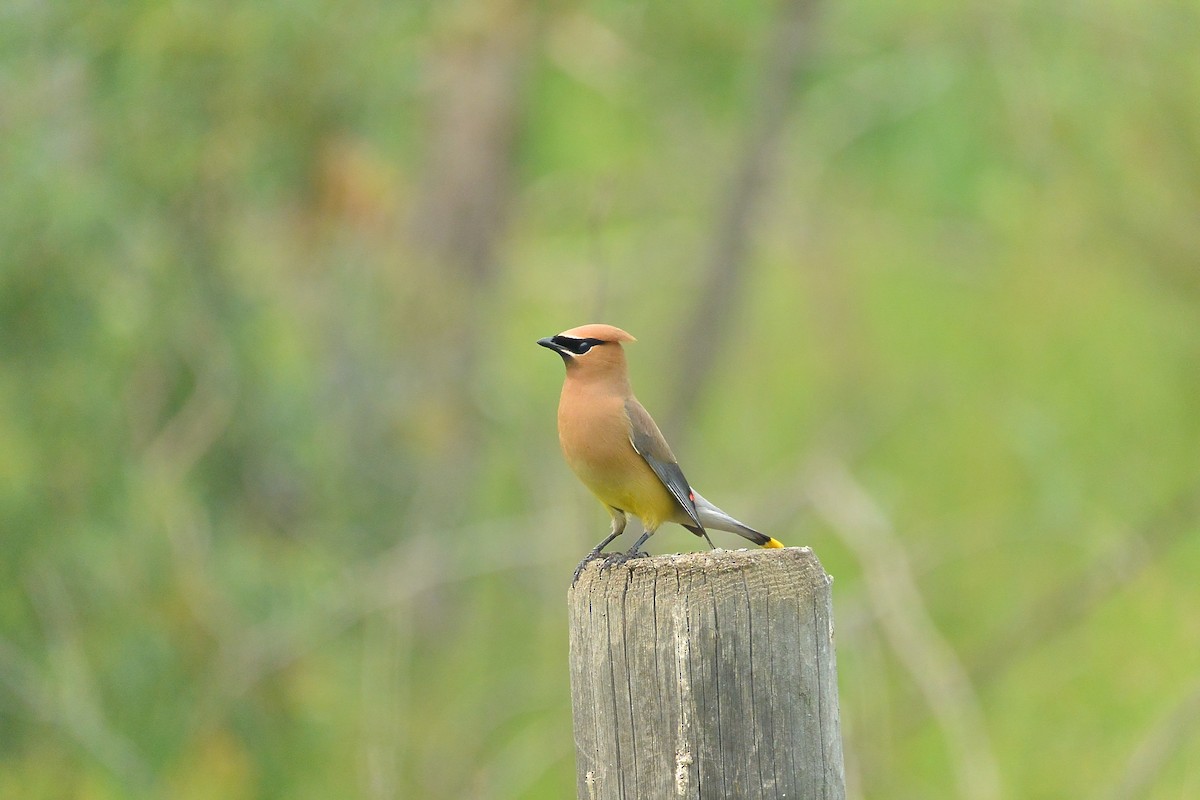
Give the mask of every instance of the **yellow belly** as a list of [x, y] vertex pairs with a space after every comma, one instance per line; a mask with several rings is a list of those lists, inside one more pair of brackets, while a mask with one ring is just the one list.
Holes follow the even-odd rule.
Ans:
[[608, 506], [620, 509], [640, 519], [647, 530], [656, 530], [663, 522], [678, 521], [681, 510], [676, 500], [651, 469], [631, 447], [638, 466], [630, 466], [631, 462], [623, 463], [619, 469], [606, 468], [582, 462], [572, 462], [571, 466], [581, 480], [601, 502]]
[[[560, 414], [560, 440], [567, 463], [588, 489], [606, 506], [620, 509], [640, 519], [647, 530], [653, 530], [668, 521], [686, 521], [681, 507], [642, 457], [633, 449], [626, 430], [618, 429], [604, 432], [608, 435], [572, 436], [572, 425], [577, 419], [564, 419]], [[607, 420], [586, 420], [598, 428]]]

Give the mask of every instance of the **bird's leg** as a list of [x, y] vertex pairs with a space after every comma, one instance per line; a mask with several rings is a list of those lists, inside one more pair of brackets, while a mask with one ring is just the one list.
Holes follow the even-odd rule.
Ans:
[[642, 545], [655, 533], [656, 528], [645, 531], [628, 552], [608, 554], [604, 559], [601, 569], [605, 570], [617, 565], [622, 564], [634, 559], [648, 557], [649, 554], [641, 551]]
[[609, 511], [612, 518], [611, 533], [590, 551], [578, 565], [573, 574], [572, 585], [573, 587], [587, 564], [600, 557], [602, 550], [624, 531], [626, 524], [626, 515], [624, 511], [610, 507]]
[[613, 507], [607, 507], [612, 519], [610, 534], [595, 547], [585, 558], [581, 567], [589, 561], [598, 557], [606, 546], [610, 544], [614, 539], [623, 533], [627, 522], [627, 515], [624, 510]]
[[704, 528], [700, 528], [701, 534], [708, 544], [711, 550], [716, 550], [717, 548], [713, 543], [707, 532]]
[[644, 532], [625, 555], [629, 558], [647, 557], [648, 554], [641, 552], [641, 548], [654, 533], [656, 529], [651, 529]]

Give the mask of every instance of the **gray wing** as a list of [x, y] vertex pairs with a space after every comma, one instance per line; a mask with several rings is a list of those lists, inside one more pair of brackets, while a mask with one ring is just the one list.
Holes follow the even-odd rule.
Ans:
[[704, 530], [699, 518], [691, 487], [679, 466], [668, 444], [650, 415], [636, 399], [630, 398], [625, 403], [625, 410], [630, 422], [630, 440], [635, 450], [647, 463], [699, 529]]

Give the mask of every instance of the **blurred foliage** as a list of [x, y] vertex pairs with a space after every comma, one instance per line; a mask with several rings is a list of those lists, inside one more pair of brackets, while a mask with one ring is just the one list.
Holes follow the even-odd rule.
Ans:
[[[242, 3], [9, 3], [0, 15], [0, 798], [564, 797], [573, 784], [563, 596], [568, 574], [608, 521], [560, 463], [552, 420], [562, 368], [533, 339], [597, 318], [632, 330], [634, 384], [652, 412], [691, 385], [676, 369], [677, 335], [694, 312], [704, 255], [749, 127], [779, 9], [763, 2]], [[973, 680], [1004, 797], [1106, 797], [1200, 675], [1200, 548], [1193, 495], [1200, 486], [1200, 64], [1193, 44], [1200, 8], [1193, 2], [1001, 3], [824, 3], [752, 236], [729, 336], [713, 350], [694, 419], [660, 419], [693, 481], [724, 507], [792, 544], [812, 544], [834, 576], [843, 716], [852, 789], [859, 797], [955, 797], [954, 749], [879, 630], [853, 549], [803, 499], [814, 453], [841, 461], [876, 501], [904, 546], [929, 613]], [[1200, 797], [1200, 725], [1186, 718], [1135, 797]], [[680, 528], [657, 534], [652, 552], [696, 547]]]

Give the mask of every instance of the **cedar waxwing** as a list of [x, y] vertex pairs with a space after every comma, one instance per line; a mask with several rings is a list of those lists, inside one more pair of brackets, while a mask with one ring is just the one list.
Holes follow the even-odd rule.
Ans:
[[624, 557], [637, 557], [641, 547], [664, 522], [675, 522], [702, 537], [713, 547], [705, 528], [730, 531], [766, 548], [784, 547], [778, 541], [747, 526], [720, 510], [692, 489], [655, 422], [631, 392], [622, 342], [637, 341], [629, 333], [607, 324], [589, 324], [538, 340], [538, 344], [558, 352], [565, 364], [566, 373], [558, 409], [558, 433], [567, 464], [605, 506], [612, 517], [611, 533], [581, 562], [580, 569], [623, 531], [629, 514], [640, 518], [645, 531]]

